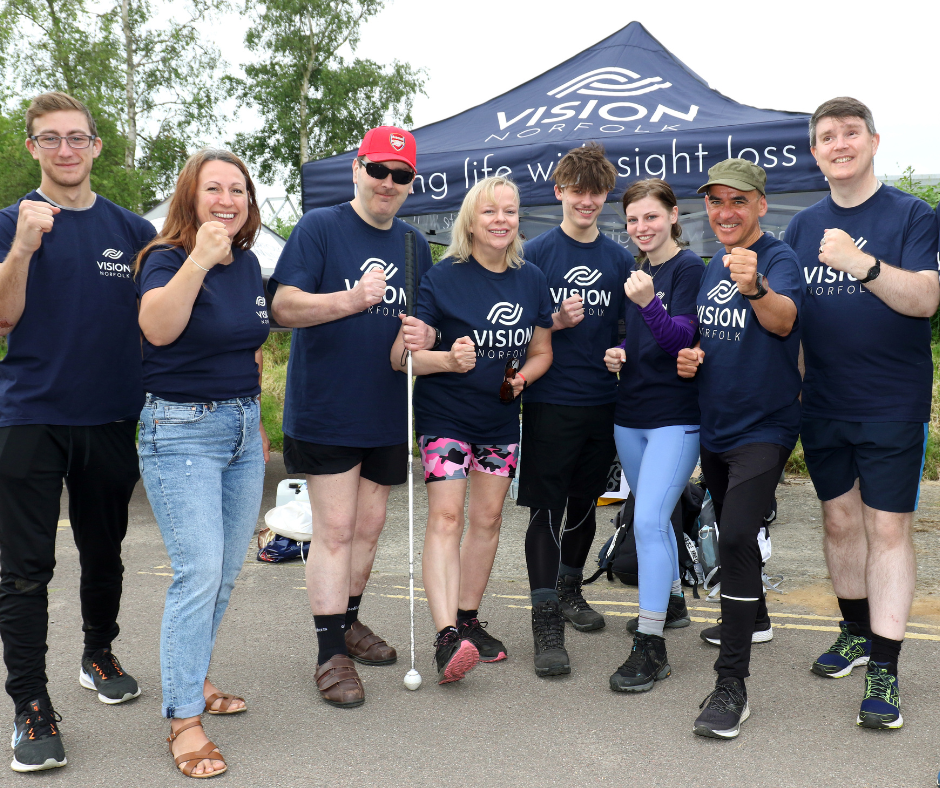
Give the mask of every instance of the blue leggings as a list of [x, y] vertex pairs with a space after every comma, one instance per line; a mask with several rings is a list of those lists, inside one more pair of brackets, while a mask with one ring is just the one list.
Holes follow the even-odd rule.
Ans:
[[615, 437], [618, 453], [624, 473], [636, 500], [634, 528], [638, 559], [639, 591], [639, 605], [641, 609], [656, 612], [666, 611], [673, 581], [679, 579], [677, 544], [670, 517], [695, 467], [699, 452], [699, 427], [695, 425], [680, 425], [649, 429], [638, 429], [615, 426]]

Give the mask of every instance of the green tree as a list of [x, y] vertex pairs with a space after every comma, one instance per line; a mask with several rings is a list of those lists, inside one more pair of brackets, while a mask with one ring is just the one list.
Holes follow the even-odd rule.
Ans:
[[354, 52], [359, 42], [361, 24], [383, 9], [385, 0], [246, 0], [246, 12], [253, 20], [246, 37], [246, 47], [262, 56], [261, 61], [244, 66], [245, 78], [230, 80], [242, 106], [254, 106], [264, 119], [262, 130], [236, 134], [235, 148], [256, 165], [259, 180], [270, 184], [283, 177], [292, 193], [299, 188], [301, 165], [310, 160], [336, 154], [356, 146], [367, 129], [387, 121], [410, 126], [414, 94], [424, 91], [424, 71], [396, 61], [387, 67], [367, 59], [346, 59], [339, 54], [345, 45]]

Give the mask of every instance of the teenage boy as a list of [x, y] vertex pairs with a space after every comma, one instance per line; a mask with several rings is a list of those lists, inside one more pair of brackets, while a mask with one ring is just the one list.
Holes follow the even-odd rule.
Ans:
[[869, 108], [855, 99], [843, 97], [824, 102], [813, 114], [809, 127], [811, 150], [830, 185], [831, 195], [796, 215], [787, 229], [786, 240], [797, 253], [805, 277], [803, 422], [801, 432], [806, 464], [822, 504], [825, 557], [843, 618], [838, 639], [811, 667], [814, 674], [838, 679], [867, 662], [866, 685], [856, 724], [869, 728], [894, 729], [903, 725], [898, 690], [898, 661], [914, 591], [916, 568], [911, 532], [923, 466], [931, 404], [932, 369], [930, 316], [937, 310], [940, 292], [937, 269], [938, 232], [935, 214], [924, 201], [877, 181], [873, 161], [880, 141]]
[[55, 564], [55, 543], [63, 479], [69, 492], [69, 527], [79, 552], [81, 569], [80, 594], [84, 641], [79, 681], [107, 704], [121, 703], [141, 694], [135, 679], [124, 671], [110, 647], [120, 631], [117, 622], [122, 590], [121, 543], [126, 533], [129, 501], [138, 477], [135, 431], [143, 400], [140, 343], [132, 265], [136, 253], [155, 235], [152, 224], [91, 191], [90, 172], [103, 146], [93, 117], [82, 103], [61, 92], [34, 97], [26, 113], [27, 148], [42, 170], [39, 188], [0, 213], [0, 332], [8, 337], [8, 353], [0, 364], [0, 628], [7, 671], [6, 690], [15, 703], [13, 770], [24, 772], [64, 766], [66, 759], [55, 712], [48, 695], [45, 659], [48, 622], [47, 589]]
[[761, 575], [761, 557], [757, 538], [784, 466], [796, 442], [800, 425], [799, 321], [802, 293], [796, 256], [786, 244], [762, 232], [759, 222], [768, 210], [765, 195], [766, 174], [762, 168], [744, 159], [728, 159], [709, 169], [709, 181], [697, 191], [706, 193], [705, 205], [711, 229], [725, 249], [725, 255], [715, 255], [705, 270], [697, 301], [700, 346], [679, 351], [677, 366], [680, 377], [697, 376], [701, 414], [700, 453], [702, 473], [714, 502], [720, 533], [719, 550], [722, 569], [720, 651], [716, 664], [717, 684], [700, 706], [703, 710], [694, 723], [694, 734], [716, 738], [734, 738], [750, 714], [745, 679], [749, 674], [750, 650], [757, 620], [766, 614]]
[[625, 249], [599, 232], [597, 222], [608, 195], [615, 185], [616, 171], [599, 144], [593, 143], [569, 151], [554, 169], [555, 197], [562, 203], [562, 224], [525, 244], [525, 258], [545, 273], [554, 304], [552, 339], [554, 361], [548, 372], [525, 391], [524, 399], [518, 504], [531, 508], [525, 548], [531, 593], [535, 672], [539, 677], [570, 673], [569, 657], [564, 647], [564, 619], [581, 632], [604, 628], [604, 618], [587, 604], [581, 592], [583, 569], [596, 532], [595, 499], [604, 493], [608, 472], [616, 450], [613, 434], [617, 379], [603, 363], [606, 349], [617, 344], [617, 325], [623, 311], [624, 285], [634, 261]]
[[[313, 515], [313, 529], [306, 569], [308, 595], [314, 617], [319, 648], [315, 681], [325, 702], [346, 708], [364, 703], [364, 690], [354, 664], [385, 665], [396, 661], [397, 651], [358, 620], [359, 605], [372, 568], [391, 485], [405, 483], [411, 441], [406, 439], [406, 382], [388, 363], [389, 352], [401, 324], [405, 287], [404, 243], [408, 225], [395, 217], [410, 191], [416, 171], [416, 143], [411, 133], [396, 127], [377, 127], [366, 133], [351, 169], [357, 193], [351, 202], [307, 212], [299, 221], [281, 255], [272, 280], [274, 318], [282, 325], [294, 328], [288, 371], [284, 415], [284, 459], [289, 474], [306, 474]], [[416, 232], [418, 276], [431, 267], [428, 243]]]

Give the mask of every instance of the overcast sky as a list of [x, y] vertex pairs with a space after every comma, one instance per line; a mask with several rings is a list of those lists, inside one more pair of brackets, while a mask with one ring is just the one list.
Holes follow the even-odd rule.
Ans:
[[[356, 56], [387, 64], [396, 58], [427, 70], [426, 94], [417, 98], [413, 114], [416, 127], [440, 120], [483, 102], [541, 74], [635, 20], [713, 88], [742, 103], [770, 109], [811, 112], [822, 102], [837, 95], [852, 95], [871, 106], [882, 139], [875, 170], [880, 175], [894, 175], [911, 165], [918, 174], [940, 174], [940, 103], [935, 83], [940, 21], [940, 6], [931, 0], [892, 0], [885, 2], [745, 2], [722, 4], [673, 0], [663, 2], [519, 0], [391, 0], [384, 11], [365, 25]], [[250, 55], [231, 43], [243, 39], [244, 23], [233, 15], [214, 29], [226, 60], [235, 64]], [[264, 189], [270, 196], [284, 191]]]

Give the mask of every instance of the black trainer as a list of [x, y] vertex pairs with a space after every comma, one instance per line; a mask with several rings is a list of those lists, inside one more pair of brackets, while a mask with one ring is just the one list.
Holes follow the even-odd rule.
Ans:
[[570, 674], [570, 666], [568, 654], [564, 647], [565, 633], [565, 622], [558, 603], [549, 599], [532, 607], [532, 628], [534, 643], [534, 665], [536, 675], [541, 677]]
[[610, 678], [610, 687], [613, 691], [626, 692], [642, 692], [649, 691], [656, 681], [664, 679], [671, 675], [671, 668], [668, 662], [664, 637], [636, 632], [631, 653], [625, 662]]
[[582, 577], [573, 575], [563, 575], [558, 578], [556, 586], [559, 597], [559, 602], [562, 615], [579, 631], [591, 631], [604, 628], [606, 623], [604, 617], [589, 606], [582, 593]]
[[62, 718], [52, 708], [48, 701], [38, 699], [30, 702], [28, 710], [16, 716], [14, 722], [14, 731], [11, 744], [14, 750], [14, 758], [11, 764], [13, 770], [19, 772], [30, 772], [60, 767], [66, 765], [67, 761], [57, 724]]
[[435, 644], [435, 664], [437, 671], [439, 684], [451, 683], [462, 679], [479, 663], [479, 655], [475, 646], [468, 640], [462, 639], [451, 630], [436, 639]]
[[[666, 616], [664, 628], [682, 628], [687, 627], [691, 624], [691, 620], [684, 596], [676, 596], [670, 595], [667, 607]], [[637, 631], [638, 625], [638, 616], [628, 620], [626, 627], [627, 633], [632, 635]]]
[[740, 731], [740, 726], [750, 715], [745, 685], [740, 679], [732, 677], [718, 679], [715, 688], [703, 701], [699, 708], [705, 708], [694, 723], [693, 732], [700, 736], [723, 739], [729, 739], [737, 737]]
[[485, 629], [489, 622], [481, 622], [477, 617], [464, 622], [458, 626], [458, 633], [460, 638], [472, 642], [478, 652], [480, 661], [489, 663], [503, 660], [508, 657], [508, 651], [503, 643], [488, 633]]
[[[765, 619], [756, 621], [751, 639], [752, 644], [764, 643], [773, 640], [773, 630], [769, 616]], [[716, 625], [705, 629], [700, 632], [700, 638], [713, 645], [721, 647], [721, 618]]]
[[135, 679], [124, 671], [116, 657], [108, 647], [94, 653], [91, 657], [83, 658], [79, 679], [81, 686], [98, 692], [98, 700], [109, 705], [118, 704], [140, 696], [140, 689]]

